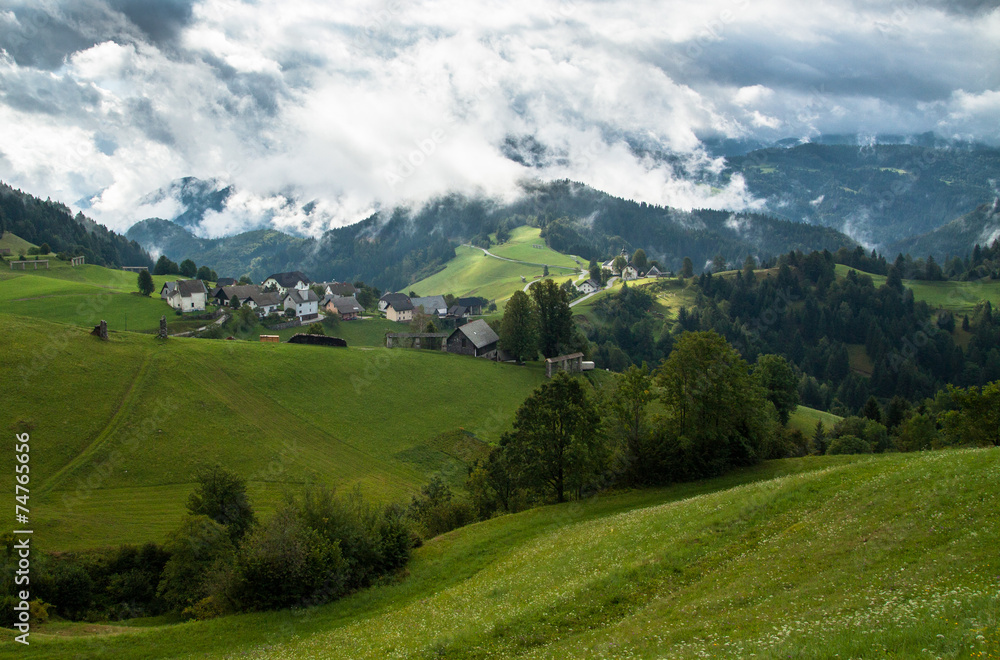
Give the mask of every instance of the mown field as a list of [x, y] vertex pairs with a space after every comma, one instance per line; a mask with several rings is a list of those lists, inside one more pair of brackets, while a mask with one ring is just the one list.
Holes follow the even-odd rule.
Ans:
[[812, 437], [816, 429], [816, 422], [821, 420], [827, 432], [831, 431], [835, 423], [843, 419], [837, 415], [800, 405], [790, 416], [788, 424], [790, 428], [797, 429], [808, 437]]
[[9, 642], [0, 647], [3, 657], [172, 658], [792, 658], [986, 658], [1000, 655], [1000, 590], [998, 575], [1000, 448], [854, 457], [823, 457], [774, 461], [718, 479], [666, 488], [617, 494], [501, 517], [438, 537], [418, 549], [403, 578], [322, 607], [163, 626], [139, 621], [136, 628], [65, 625], [34, 636], [29, 650]]
[[[526, 284], [543, 277], [543, 267], [510, 262], [487, 256], [480, 249], [460, 245], [456, 250], [456, 258], [448, 262], [444, 269], [429, 277], [409, 285], [405, 289], [406, 293], [412, 290], [421, 296], [452, 293], [457, 296], [480, 296], [496, 301], [499, 307], [516, 291], [524, 288]], [[568, 279], [576, 279], [577, 273], [569, 275], [570, 271], [552, 270], [549, 276], [560, 284]]]
[[[914, 280], [904, 280], [904, 286], [912, 290], [915, 299], [925, 301], [933, 308], [964, 314], [972, 311], [980, 301], [987, 300], [995, 306], [1000, 305], [1000, 281], [985, 280], [968, 282], [942, 281], [938, 282]], [[852, 268], [838, 263], [835, 270], [839, 276], [845, 276]], [[881, 286], [885, 281], [885, 276], [869, 274], [876, 286]]]
[[[58, 550], [162, 539], [182, 515], [198, 468], [218, 462], [248, 479], [252, 496], [262, 511], [273, 507], [286, 489], [296, 489], [310, 479], [341, 488], [358, 487], [377, 500], [406, 500], [435, 473], [458, 485], [464, 482], [467, 464], [510, 425], [514, 410], [545, 377], [540, 366], [519, 367], [430, 351], [334, 348], [252, 342], [175, 338], [162, 341], [150, 335], [113, 332], [105, 343], [78, 327], [0, 314], [0, 381], [5, 384], [0, 413], [8, 432], [30, 430], [32, 440], [33, 523], [39, 547]], [[13, 454], [6, 454], [0, 463], [11, 474]], [[477, 395], [488, 385], [490, 397]]]
[[0, 312], [93, 328], [101, 320], [107, 320], [110, 329], [149, 332], [158, 330], [160, 317], [166, 315], [169, 333], [182, 332], [204, 324], [177, 316], [172, 308], [158, 296], [164, 282], [177, 279], [177, 276], [153, 276], [155, 291], [151, 296], [145, 297], [137, 294], [137, 274], [93, 265], [73, 267], [67, 262], [60, 262], [50, 254], [50, 270], [20, 270], [0, 269]]
[[540, 236], [541, 230], [530, 226], [516, 227], [511, 233], [510, 238], [506, 243], [488, 248], [490, 252], [499, 256], [526, 262], [568, 268], [576, 271], [587, 267], [587, 262], [581, 258], [571, 255], [566, 255], [556, 251], [547, 246], [545, 239]]

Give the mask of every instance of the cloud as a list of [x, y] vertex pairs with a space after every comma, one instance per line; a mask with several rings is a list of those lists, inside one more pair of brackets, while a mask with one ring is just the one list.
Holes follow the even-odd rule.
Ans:
[[0, 177], [38, 194], [85, 205], [96, 219], [122, 230], [151, 210], [138, 204], [145, 195], [185, 175], [217, 180], [238, 190], [223, 211], [210, 213], [198, 231], [209, 237], [263, 224], [308, 234], [360, 219], [381, 206], [421, 202], [449, 191], [511, 196], [526, 177], [575, 179], [622, 197], [686, 208], [758, 208], [739, 178], [722, 187], [713, 178], [722, 167], [700, 145], [704, 138], [776, 139], [830, 133], [917, 133], [930, 130], [1000, 143], [995, 121], [1000, 83], [1000, 12], [983, 2], [890, 3], [871, 0], [841, 0], [805, 6], [776, 0], [708, 0], [697, 4], [675, 1], [521, 0], [456, 3], [353, 0], [340, 3], [217, 0], [49, 0], [0, 4], [0, 144], [5, 145]]

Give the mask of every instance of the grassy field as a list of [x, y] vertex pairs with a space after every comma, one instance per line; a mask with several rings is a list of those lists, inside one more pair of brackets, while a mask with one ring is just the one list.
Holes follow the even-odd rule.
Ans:
[[0, 248], [8, 248], [11, 252], [10, 259], [17, 259], [22, 250], [26, 255], [28, 248], [38, 247], [10, 232], [3, 232], [0, 236]]
[[755, 658], [986, 658], [1000, 655], [1000, 598], [996, 547], [999, 542], [1000, 448], [852, 457], [819, 457], [774, 461], [718, 479], [666, 488], [618, 494], [501, 517], [438, 537], [420, 548], [403, 578], [319, 608], [230, 617], [180, 625], [106, 629], [117, 634], [82, 635], [87, 624], [53, 626], [52, 636], [34, 631], [30, 650], [7, 642], [0, 649], [4, 657], [171, 658]]
[[73, 267], [67, 262], [61, 262], [50, 256], [50, 270], [13, 271], [0, 269], [0, 304], [3, 312], [57, 322], [70, 323], [84, 327], [93, 327], [102, 319], [107, 321], [110, 329], [149, 332], [158, 330], [160, 317], [166, 315], [170, 333], [182, 332], [204, 324], [204, 322], [192, 322], [176, 315], [173, 309], [158, 296], [164, 282], [176, 279], [176, 276], [153, 276], [155, 292], [147, 297], [136, 294], [138, 274], [91, 265]]
[[[548, 247], [544, 239], [540, 237], [541, 229], [527, 226], [522, 226], [514, 229], [509, 240], [504, 244], [488, 248], [490, 252], [502, 257], [531, 263], [565, 267], [576, 271], [587, 267], [587, 262], [581, 258], [560, 253]], [[541, 246], [536, 249], [535, 245]]]
[[800, 405], [790, 417], [788, 425], [792, 428], [799, 430], [808, 437], [811, 437], [815, 431], [817, 421], [821, 421], [828, 432], [842, 418], [836, 415]]
[[[104, 343], [77, 327], [0, 314], [0, 379], [5, 385], [0, 415], [9, 431], [29, 429], [32, 436], [32, 500], [38, 507], [33, 523], [39, 545], [51, 549], [70, 549], [162, 538], [180, 517], [198, 467], [219, 462], [247, 478], [257, 502], [265, 510], [280, 498], [282, 490], [313, 480], [339, 487], [357, 487], [380, 500], [406, 499], [436, 473], [458, 486], [464, 482], [468, 439], [453, 433], [466, 430], [480, 446], [496, 441], [512, 419], [514, 410], [545, 377], [540, 366], [518, 367], [437, 352], [396, 349], [335, 349], [287, 344], [172, 338], [164, 342], [146, 334], [115, 333]], [[474, 395], [485, 382], [490, 384], [490, 397]], [[12, 453], [1, 459], [5, 470], [12, 471]]]
[[[543, 268], [504, 261], [487, 256], [479, 249], [460, 245], [456, 250], [456, 258], [448, 262], [444, 269], [429, 277], [405, 287], [405, 291], [414, 291], [420, 296], [444, 294], [451, 293], [457, 296], [480, 296], [496, 301], [499, 306], [516, 291], [524, 288], [527, 282], [543, 277]], [[559, 271], [553, 270], [550, 276], [559, 284], [568, 279], [575, 279], [577, 275], [567, 276], [561, 275]], [[526, 281], [522, 281], [522, 275]]]
[[[931, 307], [963, 314], [971, 312], [979, 301], [988, 300], [995, 306], [1000, 305], [1000, 281], [987, 280], [968, 282], [945, 281], [939, 282], [912, 280], [904, 280], [904, 286], [912, 290], [916, 300], [927, 302]], [[845, 276], [851, 270], [848, 266], [837, 264], [836, 271], [839, 276]], [[873, 279], [875, 286], [881, 286], [885, 281], [885, 276], [868, 274]]]
[[[628, 282], [628, 286], [647, 287], [649, 291], [655, 298], [651, 311], [660, 314], [666, 319], [675, 319], [681, 305], [690, 308], [695, 304], [695, 294], [689, 287], [690, 282], [684, 282], [674, 279], [654, 278], [636, 280]], [[573, 316], [586, 316], [590, 322], [594, 320], [594, 306], [602, 299], [619, 292], [624, 284], [619, 280], [610, 288], [601, 291], [579, 304], [572, 307]]]
[[[367, 318], [363, 320], [341, 321], [334, 328], [324, 327], [325, 335], [346, 339], [349, 347], [385, 347], [385, 332], [412, 332], [413, 330], [408, 323], [398, 323], [382, 318]], [[296, 334], [305, 332], [307, 327], [297, 327], [274, 331], [258, 325], [248, 332], [237, 333], [236, 338], [252, 341], [259, 341], [259, 336], [263, 334], [278, 335], [283, 343]]]

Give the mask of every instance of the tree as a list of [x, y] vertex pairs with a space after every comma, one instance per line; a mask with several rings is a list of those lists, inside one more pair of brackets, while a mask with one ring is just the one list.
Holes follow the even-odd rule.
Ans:
[[758, 460], [764, 447], [774, 436], [775, 412], [767, 400], [763, 389], [750, 374], [746, 362], [723, 337], [712, 331], [684, 333], [677, 341], [671, 354], [657, 372], [656, 379], [661, 388], [661, 398], [668, 411], [665, 420], [669, 429], [687, 449], [685, 453], [690, 464], [687, 476], [696, 477], [718, 474], [734, 466], [753, 464]]
[[612, 270], [617, 273], [621, 273], [623, 269], [627, 266], [627, 260], [623, 256], [619, 255], [614, 258], [612, 265]]
[[176, 263], [172, 262], [169, 258], [164, 255], [161, 255], [154, 266], [153, 275], [164, 275], [179, 274], [179, 269]]
[[158, 595], [166, 601], [169, 606], [177, 610], [182, 610], [209, 596], [209, 587], [206, 578], [210, 570], [219, 562], [231, 562], [236, 551], [227, 529], [206, 515], [193, 515], [187, 517], [178, 529], [169, 535], [165, 548], [171, 555], [164, 568], [157, 590]]
[[680, 276], [684, 278], [689, 278], [693, 277], [693, 262], [689, 257], [685, 256], [683, 260]]
[[543, 268], [543, 277], [548, 277], [549, 275], [549, 269], [547, 265], [544, 265]]
[[209, 267], [205, 266], [201, 266], [197, 271], [197, 279], [205, 281], [215, 281], [215, 278], [213, 278], [213, 271]]
[[799, 405], [798, 378], [786, 359], [779, 355], [763, 355], [758, 358], [753, 369], [753, 373], [760, 385], [764, 388], [767, 399], [773, 403], [778, 415], [779, 421], [783, 426], [787, 424], [791, 414]]
[[49, 244], [47, 242], [43, 242], [39, 247], [39, 254], [44, 255], [48, 255], [51, 251]]
[[632, 259], [632, 263], [640, 273], [645, 273], [649, 266], [649, 263], [645, 252], [641, 247], [634, 252]]
[[644, 363], [641, 367], [631, 366], [617, 378], [615, 386], [607, 400], [607, 407], [611, 414], [611, 420], [621, 440], [628, 467], [629, 478], [633, 485], [647, 480], [655, 462], [646, 416], [646, 411], [649, 405], [656, 397], [653, 379]]
[[240, 309], [241, 303], [238, 296], [234, 295], [231, 299], [230, 297], [229, 306], [234, 310]]
[[588, 268], [590, 279], [592, 279], [599, 284], [603, 284], [602, 279], [602, 271], [601, 267], [595, 260], [591, 260]]
[[197, 267], [194, 261], [190, 259], [186, 259], [180, 263], [180, 274], [186, 277], [191, 278], [195, 277], [197, 273]]
[[718, 254], [713, 258], [712, 265], [713, 272], [717, 273], [726, 270], [727, 262], [725, 258], [720, 254]]
[[598, 473], [606, 461], [607, 449], [601, 430], [601, 419], [599, 411], [586, 390], [582, 380], [560, 371], [552, 379], [535, 390], [516, 412], [513, 430], [502, 441], [524, 466], [529, 485], [549, 494], [558, 502], [566, 502], [566, 490], [575, 490], [578, 498]]
[[962, 389], [949, 385], [947, 389], [958, 409], [949, 411], [942, 416], [944, 435], [949, 444], [959, 444], [977, 446], [1000, 446], [1000, 381], [996, 381], [980, 388], [974, 387]]
[[252, 281], [251, 279], [248, 275], [244, 275], [239, 278], [239, 284], [242, 285], [251, 285]]
[[152, 277], [147, 270], [141, 270], [138, 274], [138, 282], [137, 280], [138, 291], [144, 296], [148, 296], [154, 291], [155, 287]]
[[323, 326], [320, 322], [314, 322], [309, 325], [306, 330], [306, 334], [321, 335], [325, 335], [325, 330]]
[[533, 359], [537, 352], [537, 341], [538, 337], [537, 316], [533, 301], [522, 291], [516, 291], [508, 301], [501, 322], [499, 346], [509, 354], [519, 363], [527, 359]]
[[573, 327], [572, 314], [566, 294], [551, 280], [545, 280], [534, 285], [530, 288], [531, 296], [535, 303], [538, 321], [538, 345], [545, 358], [559, 356], [560, 345], [568, 343], [573, 336]]
[[870, 396], [861, 411], [861, 416], [876, 422], [882, 423], [882, 410], [877, 400], [874, 396]]
[[217, 465], [203, 470], [198, 475], [198, 485], [188, 499], [187, 508], [192, 515], [205, 515], [221, 525], [226, 526], [231, 538], [234, 542], [242, 537], [255, 524], [255, 516], [246, 492], [246, 481], [237, 475]]

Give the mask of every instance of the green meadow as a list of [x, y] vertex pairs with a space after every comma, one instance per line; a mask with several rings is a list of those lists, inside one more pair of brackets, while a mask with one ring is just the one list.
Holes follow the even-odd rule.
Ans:
[[[971, 312], [980, 301], [989, 300], [994, 307], [1000, 304], [1000, 281], [982, 280], [966, 282], [942, 281], [904, 280], [904, 286], [912, 290], [916, 300], [926, 302], [933, 308], [963, 314]], [[881, 286], [886, 280], [885, 276], [864, 273], [870, 276], [876, 286]], [[838, 264], [835, 269], [839, 276], [846, 276], [850, 270], [857, 270]]]
[[790, 416], [788, 424], [790, 428], [797, 429], [803, 433], [806, 437], [812, 437], [815, 431], [817, 422], [821, 421], [824, 427], [827, 432], [831, 431], [834, 425], [843, 418], [836, 415], [804, 406], [800, 405]]
[[65, 623], [35, 632], [29, 650], [7, 641], [0, 649], [4, 657], [171, 658], [763, 658], [986, 658], [1000, 655], [1000, 595], [998, 575], [1000, 448], [870, 456], [804, 458], [773, 461], [717, 479], [657, 489], [602, 495], [581, 502], [545, 507], [472, 525], [426, 542], [400, 578], [325, 606], [170, 625], [155, 620], [107, 627]]
[[[543, 277], [543, 267], [510, 262], [488, 256], [479, 249], [460, 245], [456, 250], [456, 257], [448, 262], [444, 269], [424, 279], [406, 286], [406, 292], [414, 291], [420, 296], [452, 293], [457, 296], [479, 296], [496, 301], [499, 306], [516, 291], [524, 288], [526, 284]], [[561, 274], [571, 272], [553, 270], [550, 275], [557, 283], [576, 278], [576, 273], [570, 276]]]
[[[0, 414], [10, 432], [28, 430], [32, 438], [32, 482], [37, 514], [32, 518], [39, 545], [55, 551], [161, 539], [184, 515], [183, 505], [199, 467], [217, 462], [244, 476], [263, 511], [273, 507], [285, 492], [312, 480], [340, 488], [357, 488], [380, 501], [407, 500], [435, 473], [457, 486], [465, 482], [466, 466], [509, 426], [514, 410], [545, 377], [539, 366], [518, 367], [437, 352], [400, 349], [341, 349], [285, 344], [176, 338], [163, 341], [149, 335], [113, 332], [106, 343], [75, 326], [0, 314], [0, 380], [6, 384]], [[490, 396], [479, 394], [488, 382]], [[12, 470], [10, 454], [2, 462]]]
[[566, 268], [576, 271], [587, 267], [587, 262], [581, 258], [558, 252], [549, 247], [541, 236], [541, 230], [537, 228], [528, 226], [520, 226], [511, 231], [510, 239], [506, 243], [488, 248], [490, 252], [499, 256], [525, 262]]
[[182, 332], [205, 324], [178, 316], [170, 306], [159, 298], [159, 292], [164, 282], [176, 279], [176, 276], [153, 276], [155, 292], [146, 298], [137, 293], [137, 274], [93, 265], [73, 267], [50, 256], [50, 270], [0, 270], [0, 312], [93, 328], [101, 320], [107, 320], [110, 329], [144, 332], [152, 332], [158, 329], [161, 316], [167, 316], [169, 333]]

